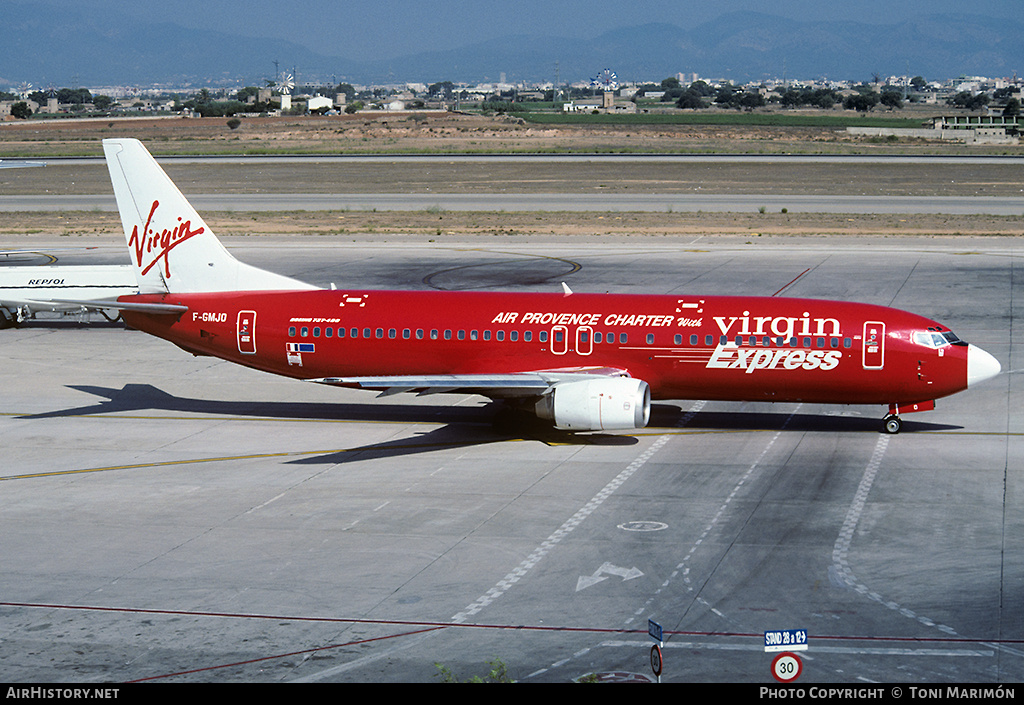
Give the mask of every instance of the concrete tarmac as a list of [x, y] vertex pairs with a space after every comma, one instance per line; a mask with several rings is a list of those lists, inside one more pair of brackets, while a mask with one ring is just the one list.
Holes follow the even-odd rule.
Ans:
[[[0, 505], [0, 680], [8, 682], [275, 682], [440, 681], [445, 669], [460, 679], [486, 675], [498, 661], [523, 682], [650, 678], [648, 618], [665, 628], [663, 681], [775, 683], [762, 639], [766, 629], [806, 629], [810, 638], [799, 683], [1012, 683], [1024, 680], [1024, 500], [1019, 306], [1021, 244], [1012, 239], [696, 239], [471, 239], [439, 242], [390, 236], [388, 241], [242, 237], [225, 243], [243, 261], [324, 286], [558, 290], [563, 279], [576, 291], [770, 295], [795, 280], [782, 294], [880, 303], [934, 317], [1001, 360], [1003, 374], [906, 420], [897, 437], [879, 433], [883, 408], [686, 401], [655, 404], [650, 427], [636, 433], [573, 435], [494, 422], [497, 408], [481, 398], [455, 395], [387, 397], [287, 380], [200, 357], [116, 324], [42, 320], [0, 332], [0, 434], [4, 439]], [[124, 247], [113, 237], [90, 253], [68, 252], [66, 239], [47, 242], [61, 263], [123, 263]]]

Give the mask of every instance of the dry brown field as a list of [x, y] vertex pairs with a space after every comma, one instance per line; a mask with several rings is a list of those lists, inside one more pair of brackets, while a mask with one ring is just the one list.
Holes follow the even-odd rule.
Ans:
[[[849, 135], [843, 128], [724, 125], [540, 125], [527, 123], [518, 117], [439, 113], [362, 113], [354, 115], [281, 117], [242, 117], [238, 129], [230, 129], [227, 118], [102, 118], [0, 122], [0, 157], [101, 155], [100, 139], [132, 136], [145, 142], [154, 154], [282, 154], [409, 153], [567, 152], [586, 153], [651, 152], [837, 154], [961, 153], [1024, 154], [1024, 145], [979, 147], [916, 139], [879, 139]], [[941, 109], [915, 107], [893, 115], [923, 121]]]
[[[867, 154], [980, 153], [962, 145], [938, 145], [917, 140], [886, 141], [852, 137], [836, 129], [741, 126], [535, 126], [515, 118], [446, 114], [247, 118], [233, 131], [224, 118], [31, 121], [0, 123], [0, 158], [101, 154], [102, 138], [137, 137], [155, 154], [524, 153], [694, 152], [723, 153]], [[631, 162], [627, 168], [617, 164], [434, 162], [419, 164], [273, 164], [247, 167], [207, 164], [169, 165], [166, 170], [185, 193], [547, 193], [725, 193], [950, 196], [1019, 196], [1024, 194], [1024, 178], [1018, 165], [927, 164], [923, 165], [718, 163], [687, 165]], [[234, 235], [284, 234], [338, 236], [421, 235], [439, 239], [450, 235], [623, 236], [678, 237], [733, 235], [1017, 236], [1024, 235], [1024, 217], [920, 215], [853, 215], [774, 213], [560, 213], [349, 212], [203, 213], [216, 232]], [[74, 167], [0, 170], [0, 194], [93, 194], [111, 192], [103, 165]], [[83, 236], [117, 233], [117, 215], [99, 212], [5, 213], [0, 219], [0, 234], [7, 238], [34, 234]]]

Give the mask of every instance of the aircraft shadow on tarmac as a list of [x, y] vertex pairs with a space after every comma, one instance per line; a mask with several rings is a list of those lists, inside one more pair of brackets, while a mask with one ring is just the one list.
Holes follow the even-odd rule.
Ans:
[[[767, 405], [765, 411], [704, 411], [694, 414], [684, 427], [689, 430], [728, 431], [781, 430], [792, 432], [882, 432], [882, 417], [857, 416], [841, 414], [792, 414], [784, 412], [769, 411]], [[673, 428], [685, 414], [680, 408], [669, 404], [654, 404], [648, 429]], [[963, 426], [912, 420], [903, 416], [902, 433], [927, 432], [961, 430]]]
[[[576, 434], [560, 431], [528, 413], [515, 411], [498, 402], [475, 407], [459, 407], [446, 405], [355, 403], [232, 401], [178, 397], [148, 384], [128, 384], [120, 389], [86, 385], [68, 385], [72, 389], [102, 398], [96, 404], [23, 416], [27, 419], [61, 418], [97, 414], [120, 414], [160, 411], [228, 417], [273, 419], [287, 421], [337, 421], [442, 424], [436, 428], [412, 437], [315, 454], [288, 462], [294, 464], [336, 464], [376, 457], [394, 457], [444, 449], [525, 440], [554, 445], [592, 445], [617, 446], [638, 444], [638, 437], [627, 434]], [[685, 425], [685, 430], [716, 432], [774, 430], [793, 432], [880, 432], [881, 420], [872, 418], [838, 415], [791, 414], [767, 411], [699, 412], [690, 416]], [[678, 405], [654, 404], [646, 436], [682, 428], [679, 421], [687, 415]], [[904, 420], [903, 433], [961, 429], [953, 425]]]
[[639, 442], [637, 438], [626, 435], [600, 434], [576, 434], [560, 431], [531, 415], [510, 411], [505, 405], [497, 402], [475, 407], [411, 404], [237, 401], [209, 400], [175, 396], [151, 385], [143, 384], [128, 384], [119, 389], [87, 385], [69, 385], [68, 388], [102, 398], [98, 402], [84, 406], [23, 416], [27, 419], [59, 418], [99, 414], [127, 414], [160, 411], [228, 417], [272, 419], [286, 421], [345, 421], [443, 425], [414, 437], [327, 452], [290, 462], [299, 464], [348, 462], [368, 457], [387, 457], [432, 451], [450, 447], [479, 445], [517, 440], [536, 441], [551, 445], [633, 445]]
[[394, 405], [309, 402], [234, 401], [179, 397], [147, 384], [127, 384], [120, 389], [88, 385], [68, 385], [68, 388], [102, 398], [95, 403], [69, 409], [59, 410], [24, 416], [31, 419], [65, 417], [100, 414], [160, 411], [227, 416], [309, 421], [388, 421], [412, 423], [435, 423], [480, 422], [479, 409], [470, 407], [465, 408], [439, 405]]

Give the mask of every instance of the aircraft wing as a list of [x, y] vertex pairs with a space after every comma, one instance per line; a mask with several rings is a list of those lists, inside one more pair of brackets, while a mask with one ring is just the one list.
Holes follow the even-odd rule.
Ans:
[[406, 392], [416, 392], [420, 395], [443, 393], [477, 394], [491, 398], [535, 397], [547, 394], [555, 385], [567, 382], [593, 379], [597, 377], [629, 377], [628, 373], [623, 369], [603, 368], [577, 368], [498, 374], [387, 375], [381, 376], [330, 377], [305, 380], [316, 383], [381, 391], [380, 397]]

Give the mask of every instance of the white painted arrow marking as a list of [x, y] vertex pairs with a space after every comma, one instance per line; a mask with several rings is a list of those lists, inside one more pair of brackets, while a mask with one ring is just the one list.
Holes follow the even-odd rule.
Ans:
[[607, 574], [620, 576], [625, 581], [637, 578], [644, 575], [640, 570], [635, 567], [631, 568], [625, 568], [616, 566], [608, 562], [606, 562], [590, 576], [580, 576], [577, 583], [577, 592], [607, 579]]

